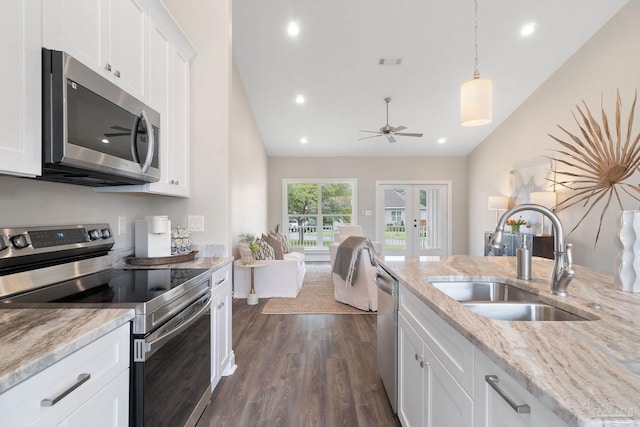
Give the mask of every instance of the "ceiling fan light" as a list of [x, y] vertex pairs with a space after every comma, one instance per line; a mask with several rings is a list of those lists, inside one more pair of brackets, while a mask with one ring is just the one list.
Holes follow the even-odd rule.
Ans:
[[475, 77], [473, 79], [463, 83], [461, 86], [461, 124], [464, 126], [476, 126], [488, 124], [492, 121], [492, 80]]

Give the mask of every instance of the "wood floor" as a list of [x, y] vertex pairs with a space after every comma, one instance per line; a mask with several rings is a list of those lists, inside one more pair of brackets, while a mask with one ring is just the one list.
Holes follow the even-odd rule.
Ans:
[[327, 427], [391, 427], [400, 425], [389, 404], [376, 367], [376, 315], [261, 315], [264, 299], [256, 306], [248, 306], [243, 298], [233, 302], [233, 346], [236, 358], [237, 369], [233, 375], [223, 378], [214, 392], [211, 402], [196, 427], [252, 427], [256, 426]]

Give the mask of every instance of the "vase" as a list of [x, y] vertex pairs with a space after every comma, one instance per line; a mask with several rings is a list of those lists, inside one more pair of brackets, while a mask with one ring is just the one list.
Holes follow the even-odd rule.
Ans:
[[253, 253], [250, 248], [249, 245], [240, 243], [238, 246], [238, 249], [241, 261], [242, 264], [247, 265], [252, 264], [254, 261]]
[[617, 217], [617, 230], [616, 243], [618, 247], [618, 253], [614, 262], [614, 284], [617, 289], [629, 292], [640, 292], [640, 210], [622, 210]]
[[511, 232], [514, 234], [519, 234], [520, 232], [520, 225], [511, 225]]

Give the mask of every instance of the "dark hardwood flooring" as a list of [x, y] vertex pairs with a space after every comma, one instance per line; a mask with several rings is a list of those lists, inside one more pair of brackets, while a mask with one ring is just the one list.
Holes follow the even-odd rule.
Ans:
[[235, 352], [237, 368], [234, 374], [223, 378], [214, 392], [209, 405], [196, 427], [249, 426], [333, 427], [340, 426], [392, 427], [401, 426], [389, 403], [376, 366], [376, 315], [261, 315], [265, 299], [256, 306], [248, 306], [243, 298], [233, 302], [233, 347]]

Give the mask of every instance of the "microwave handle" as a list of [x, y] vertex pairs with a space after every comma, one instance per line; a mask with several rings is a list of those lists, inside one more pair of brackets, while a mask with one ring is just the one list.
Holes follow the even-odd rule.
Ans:
[[147, 143], [148, 143], [145, 161], [141, 168], [141, 173], [146, 173], [153, 159], [154, 151], [154, 134], [152, 126], [145, 111], [141, 109], [141, 114], [135, 118], [132, 129], [131, 138], [131, 150], [134, 161], [139, 164], [141, 163], [138, 156], [137, 149], [138, 126], [141, 119], [144, 120], [147, 130]]

